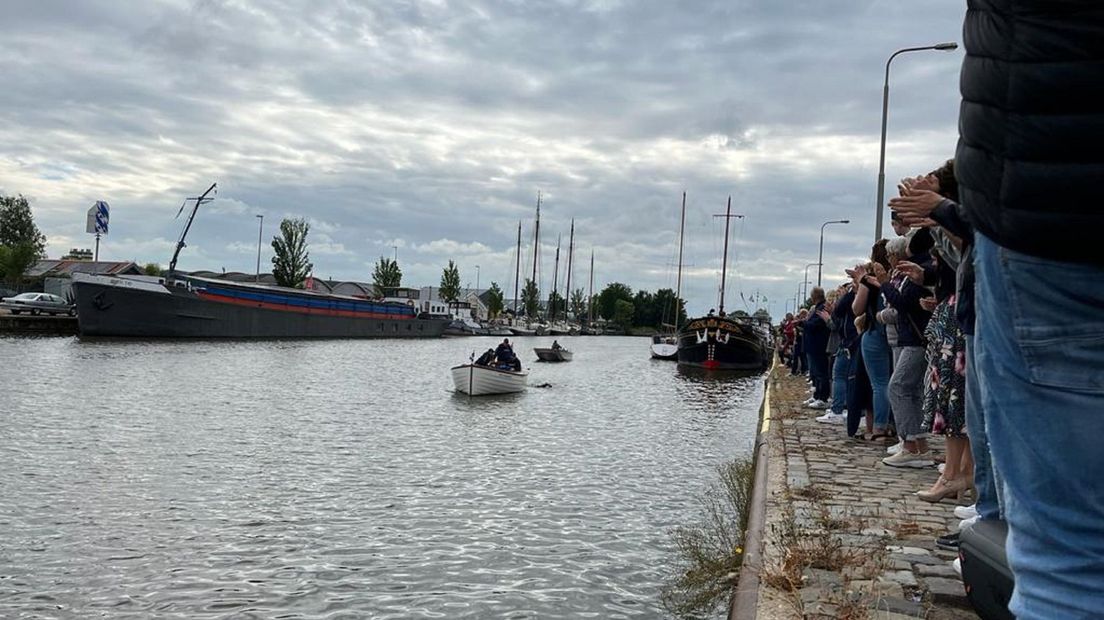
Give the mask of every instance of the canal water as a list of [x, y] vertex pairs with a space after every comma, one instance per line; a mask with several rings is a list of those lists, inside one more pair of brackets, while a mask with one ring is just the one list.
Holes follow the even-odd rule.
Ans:
[[715, 477], [714, 465], [751, 452], [762, 388], [760, 379], [717, 380], [680, 374], [674, 363], [649, 360], [647, 338], [577, 337], [559, 339], [576, 353], [570, 364], [537, 363], [531, 347], [550, 345], [551, 338], [516, 338], [533, 386], [525, 394], [471, 399], [453, 394], [448, 368], [497, 343], [497, 338], [398, 341], [186, 342], [83, 342], [73, 338], [0, 339], [0, 617], [107, 618], [581, 618], [664, 617], [659, 594], [676, 561], [669, 531], [700, 518], [696, 498]]

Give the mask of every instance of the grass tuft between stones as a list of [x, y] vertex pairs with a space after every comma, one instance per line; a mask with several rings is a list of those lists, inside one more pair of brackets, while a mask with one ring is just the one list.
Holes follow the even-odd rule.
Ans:
[[717, 469], [718, 478], [699, 498], [702, 515], [697, 524], [676, 528], [671, 534], [677, 550], [676, 572], [668, 581], [662, 593], [662, 601], [665, 608], [678, 618], [691, 618], [711, 617], [721, 605], [727, 603], [743, 562], [744, 552], [743, 547], [754, 475], [754, 464], [750, 458], [742, 458], [720, 465]]

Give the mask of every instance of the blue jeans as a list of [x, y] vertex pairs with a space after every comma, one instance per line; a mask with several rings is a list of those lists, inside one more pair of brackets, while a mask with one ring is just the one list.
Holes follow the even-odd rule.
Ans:
[[984, 412], [975, 363], [973, 359], [975, 347], [973, 335], [966, 335], [966, 404], [965, 409], [966, 427], [970, 441], [970, 448], [974, 463], [974, 482], [976, 489], [976, 509], [981, 520], [1000, 520], [1000, 501], [995, 472], [992, 465]]
[[889, 382], [892, 375], [892, 364], [891, 351], [884, 334], [877, 331], [869, 331], [863, 334], [861, 346], [863, 360], [870, 382], [873, 395], [874, 425], [876, 430], [884, 430], [888, 426], [890, 411], [890, 405], [888, 391]]
[[832, 387], [831, 392], [832, 398], [830, 410], [834, 413], [841, 414], [847, 407], [848, 387], [850, 372], [851, 358], [846, 349], [840, 348], [834, 358], [831, 378], [832, 382]]
[[992, 458], [1003, 483], [1004, 512], [1010, 531], [1006, 551], [1017, 582], [1010, 606], [1017, 619], [1104, 618], [1104, 485], [1101, 481], [1104, 462], [1104, 357], [1104, 268], [1046, 260], [1007, 250], [979, 234], [976, 238], [976, 308], [975, 361]]

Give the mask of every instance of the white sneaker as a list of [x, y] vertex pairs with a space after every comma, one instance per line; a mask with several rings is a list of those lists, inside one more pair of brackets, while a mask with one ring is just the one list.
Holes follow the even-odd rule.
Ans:
[[978, 516], [978, 513], [976, 509], [976, 503], [968, 506], [955, 506], [953, 513], [957, 518], [965, 520]]
[[971, 526], [979, 520], [979, 516], [974, 516], [960, 521], [959, 526], [959, 530], [961, 531]]
[[939, 463], [937, 468], [939, 473], [943, 474], [945, 470], [945, 463]]
[[818, 409], [827, 409], [829, 405], [827, 402], [820, 400], [815, 400], [805, 405], [807, 408]]
[[899, 453], [903, 449], [904, 443], [903, 441], [899, 441], [899, 442], [891, 446], [886, 449], [886, 453], [890, 455], [894, 455]]
[[839, 425], [846, 422], [846, 414], [838, 414], [828, 411], [823, 415], [815, 418], [817, 422]]
[[907, 450], [901, 450], [900, 452], [882, 459], [883, 464], [894, 467], [923, 468], [932, 466], [934, 463], [931, 458], [931, 452], [914, 453]]
[[962, 575], [961, 558], [955, 558], [952, 563], [952, 566], [956, 573], [961, 577]]
[[802, 402], [803, 406], [808, 406], [812, 404], [816, 399], [811, 397], [806, 400]]

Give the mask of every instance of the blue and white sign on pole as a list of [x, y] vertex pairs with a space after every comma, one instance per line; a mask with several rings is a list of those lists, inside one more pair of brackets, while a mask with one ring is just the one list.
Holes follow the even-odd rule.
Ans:
[[89, 210], [87, 214], [86, 232], [91, 234], [104, 235], [108, 234], [109, 222], [109, 205], [103, 201], [97, 201]]
[[97, 201], [89, 210], [87, 214], [86, 228], [86, 232], [95, 235], [95, 247], [94, 262], [98, 262], [98, 253], [100, 236], [108, 234], [109, 222], [109, 205], [103, 201]]

